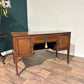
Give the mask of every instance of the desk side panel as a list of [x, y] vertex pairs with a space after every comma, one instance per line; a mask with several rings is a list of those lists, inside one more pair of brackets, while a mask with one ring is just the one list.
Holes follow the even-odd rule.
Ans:
[[70, 48], [70, 39], [71, 33], [67, 33], [65, 34], [59, 34], [59, 39], [56, 43], [56, 46], [54, 48], [57, 50], [65, 50]]
[[14, 54], [18, 55], [16, 56], [18, 57], [22, 57], [32, 55], [33, 53], [32, 38], [31, 40], [30, 36], [16, 36], [18, 37], [13, 37], [13, 44]]

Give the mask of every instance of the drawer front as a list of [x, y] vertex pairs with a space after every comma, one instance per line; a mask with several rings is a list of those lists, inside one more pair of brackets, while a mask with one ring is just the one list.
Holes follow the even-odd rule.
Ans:
[[60, 40], [60, 44], [59, 48], [61, 49], [68, 48], [70, 45], [70, 35], [68, 34], [66, 35], [60, 35], [60, 39], [58, 40]]
[[45, 41], [45, 36], [33, 36], [33, 42], [36, 43], [44, 43]]
[[18, 53], [17, 51], [18, 56], [23, 56], [32, 55], [33, 53], [33, 49], [31, 45], [32, 45], [32, 39], [28, 36], [24, 36], [20, 37], [17, 37], [17, 49]]
[[47, 42], [53, 42], [58, 40], [59, 36], [57, 35], [47, 35], [46, 38], [47, 38]]
[[33, 36], [33, 42], [36, 43], [41, 43], [50, 42], [54, 42], [58, 40], [59, 36], [57, 35], [44, 35], [40, 36]]
[[70, 47], [70, 37], [71, 33], [66, 33], [62, 34], [59, 34], [59, 40], [58, 40], [56, 45], [55, 48], [57, 50], [63, 50], [71, 48]]

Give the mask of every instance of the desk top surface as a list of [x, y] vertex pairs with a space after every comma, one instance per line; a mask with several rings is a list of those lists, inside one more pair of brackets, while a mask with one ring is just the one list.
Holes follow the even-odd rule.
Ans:
[[57, 30], [55, 31], [35, 31], [23, 32], [11, 32], [11, 35], [14, 36], [15, 36], [28, 35], [39, 35], [46, 34], [50, 34], [63, 33], [72, 33], [70, 32]]
[[61, 33], [65, 33], [67, 31], [56, 30], [54, 31], [29, 31], [28, 34], [31, 35], [44, 34], [50, 34]]

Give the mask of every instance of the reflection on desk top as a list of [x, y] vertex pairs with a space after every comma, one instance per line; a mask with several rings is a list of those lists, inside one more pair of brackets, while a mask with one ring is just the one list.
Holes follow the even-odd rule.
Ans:
[[23, 35], [21, 36], [28, 35], [36, 35], [49, 34], [62, 33], [70, 33], [72, 32], [62, 31], [57, 30], [55, 31], [35, 31], [23, 32], [11, 32], [11, 35], [14, 36], [20, 36]]
[[55, 30], [56, 31], [29, 31], [28, 34], [30, 35], [43, 34], [51, 34], [60, 33], [64, 33], [68, 31]]

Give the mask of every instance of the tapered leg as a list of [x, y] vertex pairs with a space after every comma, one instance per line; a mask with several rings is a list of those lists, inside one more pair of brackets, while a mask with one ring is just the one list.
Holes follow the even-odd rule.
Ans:
[[13, 54], [13, 57], [14, 65], [15, 63], [14, 52]]
[[56, 57], [58, 57], [58, 52], [56, 50]]
[[71, 50], [67, 49], [67, 62], [69, 65], [69, 51]]
[[18, 69], [17, 62], [17, 58], [18, 57], [14, 56], [14, 60], [16, 68], [16, 73], [18, 76]]

